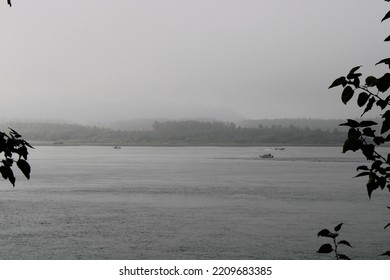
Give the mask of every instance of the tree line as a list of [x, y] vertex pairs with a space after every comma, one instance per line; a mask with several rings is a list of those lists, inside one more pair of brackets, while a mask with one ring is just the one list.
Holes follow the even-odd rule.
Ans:
[[229, 122], [185, 120], [187, 121], [155, 121], [151, 130], [145, 131], [126, 131], [94, 126], [87, 126], [78, 124], [50, 123], [39, 122], [35, 123], [26, 123], [18, 122], [8, 123], [7, 125], [23, 132], [24, 136], [31, 141], [36, 143], [43, 142], [50, 144], [104, 144], [127, 145], [342, 145], [345, 134], [336, 128], [332, 130], [322, 130], [318, 129], [302, 128], [292, 125], [286, 127], [279, 125], [275, 125], [268, 127], [261, 125], [255, 128], [241, 127]]

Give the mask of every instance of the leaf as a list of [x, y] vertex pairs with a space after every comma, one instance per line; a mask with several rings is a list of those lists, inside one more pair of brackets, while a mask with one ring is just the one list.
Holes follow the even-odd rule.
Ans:
[[343, 224], [344, 223], [341, 223], [337, 225], [334, 229], [337, 233], [341, 228]]
[[381, 166], [383, 163], [381, 160], [378, 160], [374, 161], [371, 167], [371, 170], [378, 170]]
[[22, 172], [28, 180], [29, 179], [30, 179], [31, 168], [28, 162], [22, 159], [20, 159], [17, 161], [17, 165]]
[[386, 251], [385, 253], [381, 254], [381, 256], [389, 256], [390, 258], [390, 251]]
[[341, 77], [337, 79], [333, 81], [333, 82], [329, 87], [329, 89], [335, 87], [342, 85], [344, 87], [346, 86], [347, 82], [346, 78], [345, 77]]
[[385, 58], [387, 59], [383, 59], [374, 65], [384, 64], [388, 65], [390, 68], [390, 58]]
[[318, 253], [329, 253], [333, 251], [333, 249], [332, 245], [328, 243], [329, 244], [325, 244], [321, 246], [317, 252]]
[[383, 92], [387, 91], [390, 87], [390, 73], [385, 73], [382, 77], [378, 79], [378, 81], [376, 85], [377, 89], [381, 92]]
[[390, 19], [390, 11], [388, 12], [387, 13], [383, 19], [380, 21], [382, 22], [388, 19], [389, 17]]
[[390, 222], [389, 224], [388, 224], [383, 228], [385, 229], [390, 226]]
[[355, 176], [354, 178], [363, 177], [364, 176], [368, 176], [372, 174], [372, 172], [371, 172], [365, 171], [367, 172], [362, 172]]
[[356, 71], [362, 67], [361, 65], [359, 66], [357, 66], [351, 69], [348, 75], [352, 75], [355, 74]]
[[362, 127], [367, 127], [375, 125], [377, 125], [377, 123], [373, 121], [363, 121], [361, 122], [360, 122], [359, 126]]
[[360, 130], [359, 130], [355, 128], [350, 128], [348, 132], [348, 138], [350, 138], [356, 140], [360, 138], [361, 137], [361, 133]]
[[368, 170], [370, 169], [366, 166], [362, 165], [363, 166], [359, 166], [357, 167], [357, 171], [362, 170]]
[[368, 76], [365, 81], [367, 86], [370, 87], [375, 86], [377, 84], [378, 80], [376, 77], [372, 76]]
[[369, 178], [368, 182], [366, 186], [367, 186], [367, 190], [369, 198], [371, 199], [371, 195], [373, 191], [379, 188], [379, 184], [378, 183], [376, 180], [376, 178], [374, 173], [372, 173], [369, 177]]
[[390, 36], [386, 37], [387, 38], [383, 41], [387, 42], [390, 41]]
[[342, 244], [348, 246], [352, 248], [351, 244], [349, 242], [345, 240], [342, 240], [338, 242], [338, 244]]
[[367, 127], [363, 129], [363, 134], [364, 136], [375, 137], [375, 130], [373, 130], [369, 127]]
[[388, 118], [384, 120], [382, 124], [381, 133], [382, 134], [383, 134], [389, 130], [390, 128], [390, 118]]
[[370, 160], [374, 160], [375, 158], [374, 154], [375, 150], [375, 145], [371, 144], [362, 145], [361, 148], [362, 152], [367, 159]]
[[383, 110], [387, 107], [388, 103], [387, 101], [380, 99], [376, 102], [377, 107], [378, 106], [379, 107]]
[[361, 116], [365, 115], [364, 114], [372, 109], [373, 105], [375, 102], [375, 98], [373, 97], [372, 96], [369, 100], [367, 105], [364, 111]]
[[13, 128], [8, 127], [8, 128], [11, 132], [9, 133], [12, 135], [16, 138], [21, 138], [22, 137], [19, 133], [12, 129]]
[[318, 231], [317, 237], [328, 237], [331, 232], [327, 229], [325, 229], [321, 230], [319, 233]]
[[367, 102], [369, 98], [369, 94], [368, 94], [365, 92], [361, 92], [358, 97], [357, 103], [359, 107], [360, 107], [364, 106]]
[[359, 150], [362, 146], [363, 145], [363, 141], [361, 140], [359, 140], [348, 138], [345, 142], [343, 146], [343, 153], [346, 153], [347, 151], [351, 151], [355, 152]]
[[353, 96], [354, 95], [354, 91], [351, 86], [346, 86], [348, 87], [345, 87], [343, 91], [341, 96], [342, 102], [346, 105], [350, 100]]
[[347, 123], [340, 124], [339, 126], [348, 126], [352, 128], [356, 128], [360, 126], [360, 123], [352, 119], [347, 119]]
[[2, 176], [5, 180], [8, 179], [8, 172], [6, 171], [6, 167], [4, 166], [0, 166], [0, 172]]
[[347, 256], [343, 254], [338, 254], [338, 259], [343, 260], [349, 260], [351, 259]]

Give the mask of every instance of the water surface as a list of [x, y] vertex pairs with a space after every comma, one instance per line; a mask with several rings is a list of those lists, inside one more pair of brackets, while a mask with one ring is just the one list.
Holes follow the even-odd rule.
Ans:
[[[382, 228], [390, 221], [388, 192], [374, 192], [371, 202], [367, 196], [364, 178], [352, 178], [356, 173], [356, 167], [365, 162], [359, 154], [341, 154], [341, 149], [333, 147], [288, 147], [283, 151], [257, 147], [127, 147], [117, 150], [110, 147], [37, 147], [31, 154], [32, 175], [30, 181], [25, 180], [19, 171], [15, 188], [3, 180], [0, 192], [0, 259], [328, 259], [314, 252], [327, 240], [316, 237], [316, 233], [323, 228], [331, 229], [339, 223], [345, 222], [340, 235], [354, 245], [354, 249], [346, 248], [343, 252], [355, 259], [378, 259], [380, 254], [390, 248], [390, 233]], [[259, 159], [257, 155], [270, 152], [275, 155], [275, 159]]]

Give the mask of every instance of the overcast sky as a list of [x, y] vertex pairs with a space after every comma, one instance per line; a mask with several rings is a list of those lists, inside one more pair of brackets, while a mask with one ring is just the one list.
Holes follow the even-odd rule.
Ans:
[[336, 78], [347, 73], [352, 67], [362, 64], [369, 74], [372, 65], [388, 55], [389, 45], [382, 41], [388, 34], [389, 23], [380, 21], [390, 7], [382, 0], [174, 0], [13, 0], [13, 7], [9, 8], [4, 0], [0, 2], [0, 89], [1, 101], [0, 118], [59, 119], [82, 122], [152, 117], [210, 117], [213, 112], [222, 115], [230, 112], [248, 118], [343, 118], [360, 116], [356, 106], [345, 106], [341, 103], [339, 91], [328, 90], [328, 86]]

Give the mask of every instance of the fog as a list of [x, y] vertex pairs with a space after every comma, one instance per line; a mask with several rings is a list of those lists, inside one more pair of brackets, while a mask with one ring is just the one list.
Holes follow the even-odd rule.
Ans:
[[382, 41], [388, 34], [388, 22], [379, 23], [389, 7], [384, 1], [352, 0], [337, 1], [301, 0], [294, 1], [248, 0], [172, 0], [156, 1], [134, 0], [70, 0], [66, 1], [44, 0], [27, 1], [17, 0], [10, 9], [3, 0], [0, 4], [0, 87], [1, 103], [0, 118], [37, 119], [60, 119], [79, 122], [104, 121], [139, 118], [160, 118], [212, 117], [224, 119], [249, 118], [337, 118], [356, 117], [361, 114], [356, 105], [345, 106], [341, 103], [339, 90], [327, 90], [331, 82], [357, 65], [364, 65], [363, 71], [370, 73], [374, 64], [387, 55], [388, 45]]

